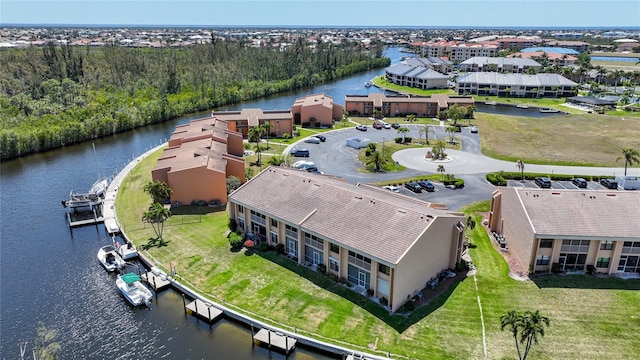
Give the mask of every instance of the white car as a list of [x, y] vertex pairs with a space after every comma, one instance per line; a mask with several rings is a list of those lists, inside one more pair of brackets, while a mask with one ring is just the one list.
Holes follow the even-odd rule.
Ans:
[[475, 125], [473, 125], [470, 130], [471, 133], [478, 133], [478, 127]]
[[383, 127], [386, 129], [391, 129], [391, 125], [389, 123], [383, 122]]
[[320, 144], [321, 140], [319, 138], [315, 137], [312, 136], [304, 140], [305, 143]]
[[391, 191], [397, 193], [399, 193], [400, 189], [401, 188], [391, 185], [386, 185], [388, 186], [383, 186], [383, 188]]

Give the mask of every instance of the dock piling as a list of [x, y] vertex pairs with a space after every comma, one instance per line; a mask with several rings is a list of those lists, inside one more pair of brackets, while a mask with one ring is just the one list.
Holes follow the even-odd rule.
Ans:
[[188, 310], [186, 306], [185, 295], [186, 294], [182, 293], [183, 307], [185, 310], [185, 314], [187, 314], [187, 310]]

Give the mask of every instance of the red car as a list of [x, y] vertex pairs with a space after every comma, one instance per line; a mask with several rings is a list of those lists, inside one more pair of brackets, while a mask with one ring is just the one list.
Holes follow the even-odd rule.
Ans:
[[382, 129], [383, 127], [383, 125], [381, 123], [377, 122], [373, 124], [373, 128], [378, 129]]

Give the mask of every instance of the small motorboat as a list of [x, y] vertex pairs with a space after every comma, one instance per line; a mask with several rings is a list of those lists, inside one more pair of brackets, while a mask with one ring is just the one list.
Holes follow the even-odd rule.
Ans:
[[136, 247], [131, 243], [127, 243], [123, 245], [114, 240], [114, 244], [116, 244], [117, 250], [117, 252], [125, 261], [128, 260], [136, 258], [138, 254]]
[[100, 262], [107, 271], [112, 272], [120, 269], [125, 266], [125, 262], [121, 256], [112, 245], [108, 245], [100, 248], [97, 254], [97, 257]]
[[143, 284], [141, 279], [136, 273], [127, 273], [123, 274], [119, 274], [116, 280], [116, 285], [126, 299], [134, 306], [144, 305], [149, 306], [152, 300], [153, 295], [150, 289]]
[[486, 101], [485, 104], [486, 105], [496, 106], [497, 105], [497, 101]]
[[529, 106], [525, 104], [516, 104], [515, 106], [516, 108], [527, 109], [529, 108]]
[[539, 112], [542, 113], [559, 113], [560, 111], [561, 110], [550, 108], [539, 108]]
[[109, 180], [105, 178], [99, 180], [94, 183], [88, 193], [99, 197], [104, 197], [104, 195], [106, 191], [109, 184]]
[[373, 85], [372, 81], [366, 81], [365, 83], [365, 87], [367, 87], [367, 88], [372, 86]]

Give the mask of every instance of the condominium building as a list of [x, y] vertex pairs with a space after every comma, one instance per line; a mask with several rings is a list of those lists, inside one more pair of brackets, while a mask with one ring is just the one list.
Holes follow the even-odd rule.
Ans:
[[336, 178], [287, 168], [269, 167], [243, 185], [229, 196], [229, 217], [237, 222], [238, 230], [244, 233], [253, 233], [257, 241], [284, 247], [284, 251], [293, 261], [313, 267], [324, 264], [327, 272], [346, 279], [355, 286], [356, 291], [371, 291], [375, 297], [387, 299], [391, 310], [395, 311], [409, 299], [426, 287], [426, 283], [444, 269], [454, 268], [462, 257], [465, 223], [465, 215], [446, 210], [443, 206], [426, 202], [370, 185], [353, 185]]
[[324, 94], [316, 94], [296, 99], [292, 107], [291, 112], [293, 114], [294, 124], [301, 125], [304, 127], [331, 127], [334, 121], [336, 121], [342, 118], [344, 108], [341, 105], [334, 103], [333, 98]]
[[215, 118], [205, 118], [192, 121], [188, 124], [178, 125], [169, 139], [168, 146], [163, 152], [152, 172], [152, 181], [161, 181], [167, 184], [172, 190], [171, 201], [178, 201], [184, 204], [188, 204], [195, 200], [212, 201], [223, 204], [227, 202], [226, 179], [231, 176], [236, 176], [241, 182], [245, 182], [245, 163], [243, 157], [243, 142], [241, 134], [229, 128], [229, 123]]
[[449, 96], [445, 94], [436, 94], [429, 96], [420, 96], [402, 95], [390, 96], [380, 93], [373, 93], [366, 95], [345, 95], [345, 110], [352, 115], [360, 115], [369, 116], [373, 115], [374, 111], [378, 111], [382, 116], [403, 116], [409, 114], [414, 114], [420, 117], [437, 117], [440, 112], [447, 109], [454, 104], [461, 106], [470, 106], [476, 104], [472, 96]]
[[496, 57], [474, 57], [460, 63], [460, 70], [466, 72], [489, 72], [512, 73], [524, 73], [530, 68], [538, 70], [543, 66], [531, 59], [526, 58]]
[[293, 128], [293, 118], [290, 110], [265, 110], [257, 108], [251, 108], [247, 109], [226, 111], [216, 111], [212, 112], [212, 117], [228, 122], [233, 130], [241, 133], [243, 137], [248, 137], [249, 128], [269, 123], [269, 134], [275, 137], [280, 136], [286, 133], [292, 134]]
[[386, 80], [394, 84], [422, 89], [446, 89], [448, 85], [449, 77], [436, 71], [429, 67], [421, 66], [412, 66], [400, 63], [391, 66], [386, 69]]
[[456, 91], [460, 95], [501, 96], [532, 97], [568, 97], [577, 95], [578, 84], [560, 75], [547, 73], [534, 75], [514, 74], [504, 74], [492, 72], [473, 72], [457, 78]]
[[493, 193], [488, 225], [491, 230], [503, 234], [510, 253], [516, 257], [523, 268], [536, 272], [563, 271], [587, 271], [589, 266], [593, 266], [596, 272], [611, 274], [621, 272], [640, 272], [640, 194], [636, 192], [621, 191], [564, 190], [520, 188], [500, 188]]

